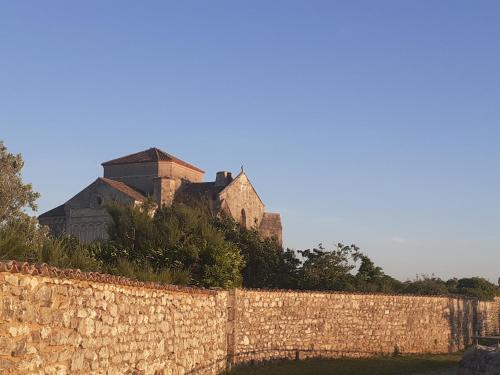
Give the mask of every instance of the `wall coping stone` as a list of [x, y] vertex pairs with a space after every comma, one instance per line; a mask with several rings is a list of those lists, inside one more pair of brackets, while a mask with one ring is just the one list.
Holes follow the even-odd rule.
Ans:
[[[25, 262], [11, 260], [9, 261], [0, 261], [0, 272], [16, 273], [27, 274], [35, 276], [41, 276], [68, 279], [91, 281], [109, 284], [128, 286], [151, 289], [165, 290], [195, 294], [206, 294], [215, 295], [224, 288], [212, 288], [192, 287], [169, 284], [164, 284], [153, 282], [143, 282], [125, 277], [95, 272], [85, 272], [78, 269], [63, 269], [51, 266], [45, 263], [37, 264], [32, 264]], [[282, 293], [339, 295], [380, 296], [394, 297], [449, 298], [480, 301], [476, 297], [465, 296], [458, 294], [430, 294], [426, 295], [414, 294], [374, 292], [346, 291], [316, 290], [282, 289], [237, 288], [235, 289], [239, 291], [250, 292]], [[493, 301], [481, 301], [479, 302], [489, 302], [500, 301], [500, 296], [496, 296]]]
[[[443, 298], [451, 298], [458, 299], [479, 301], [477, 297], [472, 297], [459, 294], [412, 294], [396, 293], [374, 292], [348, 291], [317, 290], [284, 289], [270, 289], [248, 288], [236, 288], [240, 291], [251, 292], [292, 293], [308, 294], [343, 295], [375, 296], [400, 297]], [[495, 297], [495, 299], [490, 301], [480, 301], [481, 302], [493, 302], [498, 299], [500, 300], [500, 297]]]
[[0, 261], [0, 272], [13, 273], [17, 273], [35, 276], [40, 276], [65, 279], [70, 279], [84, 281], [89, 281], [110, 284], [150, 289], [154, 289], [193, 294], [199, 294], [216, 295], [218, 292], [214, 290], [202, 288], [181, 286], [169, 284], [164, 284], [152, 282], [143, 282], [125, 277], [95, 272], [83, 272], [78, 269], [62, 269], [51, 266], [45, 263], [39, 264], [31, 264], [27, 262], [13, 261]]

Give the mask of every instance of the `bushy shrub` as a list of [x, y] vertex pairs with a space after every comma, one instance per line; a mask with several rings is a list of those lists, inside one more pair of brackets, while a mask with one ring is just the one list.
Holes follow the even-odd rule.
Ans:
[[182, 275], [174, 278], [178, 282], [188, 282], [195, 285], [210, 287], [233, 287], [241, 285], [241, 272], [244, 262], [239, 250], [233, 243], [226, 241], [222, 233], [214, 227], [209, 216], [201, 210], [180, 204], [169, 207], [160, 207], [153, 215], [148, 207], [137, 207], [113, 205], [109, 207], [112, 223], [109, 230], [110, 238], [108, 242], [95, 245], [94, 255], [108, 266], [111, 272], [120, 271], [119, 264], [124, 261], [132, 265], [132, 270], [139, 270], [157, 275], [166, 272], [170, 275]]
[[243, 286], [249, 288], [283, 288], [292, 289], [297, 287], [298, 275], [298, 266], [300, 262], [293, 251], [288, 249], [285, 252], [275, 238], [262, 238], [256, 228], [245, 228], [231, 218], [225, 217], [219, 217], [214, 219], [217, 229], [223, 233], [226, 240], [233, 244], [239, 249], [245, 261], [245, 265], [242, 270]]

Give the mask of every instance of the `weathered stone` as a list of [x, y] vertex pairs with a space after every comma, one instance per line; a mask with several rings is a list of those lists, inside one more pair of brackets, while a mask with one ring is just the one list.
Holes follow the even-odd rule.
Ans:
[[84, 354], [81, 352], [75, 352], [72, 357], [71, 360], [71, 368], [70, 366], [71, 371], [76, 371], [81, 370], [83, 369], [84, 359]]
[[99, 357], [102, 359], [107, 359], [109, 356], [108, 348], [104, 347], [102, 347], [99, 351]]
[[11, 353], [12, 356], [14, 357], [18, 357], [22, 356], [27, 353], [26, 346], [26, 342], [24, 341], [19, 341], [21, 342], [17, 342], [14, 348]]
[[5, 337], [0, 337], [0, 356], [7, 356], [11, 354], [11, 352], [15, 345], [15, 343], [12, 339]]
[[83, 318], [85, 319], [81, 319], [78, 325], [78, 332], [84, 336], [91, 336], [94, 332], [94, 323], [92, 319], [88, 318]]
[[18, 286], [19, 284], [19, 278], [17, 275], [13, 274], [6, 274], [4, 278], [5, 282], [13, 286]]
[[46, 339], [50, 334], [52, 330], [51, 327], [46, 326], [41, 329], [40, 334], [42, 339]]
[[1, 315], [4, 320], [11, 320], [14, 316], [14, 309], [13, 300], [9, 298], [5, 297], [3, 299]]
[[50, 307], [52, 303], [52, 290], [50, 286], [46, 285], [42, 285], [35, 291], [34, 298], [34, 302], [43, 307]]
[[0, 370], [4, 371], [8, 371], [7, 373], [10, 371], [14, 372], [14, 367], [16, 363], [13, 361], [9, 359], [0, 357]]

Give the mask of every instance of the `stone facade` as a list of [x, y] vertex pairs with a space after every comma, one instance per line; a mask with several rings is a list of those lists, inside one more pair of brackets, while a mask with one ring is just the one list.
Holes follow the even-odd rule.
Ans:
[[218, 194], [221, 207], [225, 212], [238, 221], [245, 227], [249, 228], [255, 226], [260, 227], [264, 212], [264, 205], [248, 178], [243, 171]]
[[105, 177], [99, 178], [67, 202], [39, 216], [39, 222], [49, 227], [54, 234], [70, 233], [84, 243], [107, 238], [107, 227], [111, 219], [105, 209], [105, 204], [111, 202], [133, 205], [140, 205], [150, 196], [158, 206], [171, 204], [176, 201], [188, 201], [192, 203], [206, 202], [216, 214], [224, 212], [248, 228], [256, 226], [264, 237], [276, 237], [281, 243], [282, 231], [280, 214], [265, 213], [265, 207], [244, 171], [233, 179], [230, 172], [218, 172], [214, 182], [203, 182], [204, 171], [156, 148], [153, 148], [102, 163]]
[[98, 178], [92, 183], [64, 204], [40, 216], [38, 221], [43, 225], [47, 225], [53, 234], [58, 235], [63, 233], [67, 233], [76, 237], [83, 242], [89, 242], [94, 240], [107, 238], [107, 227], [111, 219], [106, 210], [105, 205], [110, 202], [116, 202], [128, 205], [134, 205], [142, 203], [145, 198], [122, 183], [105, 178]]
[[[477, 318], [493, 321], [499, 318], [498, 302], [480, 302], [467, 298], [280, 291], [239, 290], [223, 291], [158, 286], [98, 274], [38, 269], [22, 265], [14, 270], [0, 262], [0, 373], [9, 374], [185, 374], [218, 374], [230, 364], [279, 358], [334, 357], [345, 356], [356, 357], [395, 353], [446, 353], [461, 349], [470, 342], [470, 337], [482, 324]], [[500, 332], [488, 331], [484, 334], [496, 334]]]

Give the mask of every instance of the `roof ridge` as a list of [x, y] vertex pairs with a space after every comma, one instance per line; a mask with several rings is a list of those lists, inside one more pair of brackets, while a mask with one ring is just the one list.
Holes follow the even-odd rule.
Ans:
[[[65, 203], [64, 203], [60, 205], [47, 211], [46, 211], [38, 216], [39, 218], [50, 217], [64, 216], [64, 209]], [[62, 209], [62, 214], [61, 212]]]
[[194, 170], [203, 173], [205, 172], [203, 170], [195, 166], [180, 159], [175, 156], [160, 149], [156, 147], [151, 147], [151, 148], [117, 158], [102, 163], [100, 164], [104, 167], [111, 165], [122, 164], [130, 164], [137, 163], [154, 162], [169, 161], [177, 164]]
[[157, 149], [159, 148], [153, 147], [150, 149], [153, 150], [154, 154], [155, 152], [156, 157], [156, 161], [160, 161], [160, 156], [159, 152], [162, 150]]

